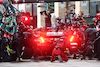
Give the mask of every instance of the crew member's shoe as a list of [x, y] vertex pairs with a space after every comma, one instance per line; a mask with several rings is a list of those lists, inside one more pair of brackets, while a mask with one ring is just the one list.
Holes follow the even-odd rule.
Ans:
[[56, 60], [51, 60], [51, 62], [54, 62]]
[[24, 62], [26, 61], [21, 58], [17, 58], [17, 60], [15, 61], [20, 62]]
[[63, 62], [62, 58], [59, 54], [58, 57], [58, 58], [61, 63]]

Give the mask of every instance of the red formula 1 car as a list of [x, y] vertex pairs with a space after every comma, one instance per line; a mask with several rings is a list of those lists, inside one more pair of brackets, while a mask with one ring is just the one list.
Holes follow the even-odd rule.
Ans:
[[[37, 50], [36, 50], [38, 55], [40, 55], [47, 56], [47, 55], [51, 56], [53, 48], [54, 48], [57, 43], [56, 44], [57, 40], [61, 39], [59, 38], [64, 36], [65, 41], [67, 42], [68, 48], [70, 52], [70, 54], [76, 54], [77, 51], [78, 53], [78, 49], [82, 46], [80, 45], [84, 42], [82, 42], [84, 37], [83, 36], [83, 32], [79, 30], [81, 29], [79, 27], [77, 28], [73, 28], [73, 30], [71, 26], [71, 29], [64, 30], [59, 32], [49, 31], [51, 30], [44, 32], [41, 30], [40, 31], [36, 31], [35, 35], [34, 33], [35, 37], [35, 42], [37, 47], [35, 47], [39, 49]], [[74, 27], [76, 27], [75, 25]]]
[[[55, 43], [57, 40], [58, 39], [62, 36], [63, 33], [61, 32], [54, 32], [50, 30], [46, 31], [43, 31], [43, 29], [41, 30], [39, 30], [34, 33], [35, 38], [34, 41], [34, 42], [36, 46], [35, 45], [36, 49], [35, 47], [36, 50], [34, 51], [36, 51], [38, 56], [51, 56], [52, 55], [52, 51], [56, 44]], [[34, 47], [34, 46], [33, 45], [33, 47]]]

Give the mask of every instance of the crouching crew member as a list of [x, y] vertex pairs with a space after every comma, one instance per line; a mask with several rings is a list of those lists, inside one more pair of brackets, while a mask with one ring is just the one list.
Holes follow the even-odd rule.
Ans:
[[53, 50], [51, 60], [51, 62], [55, 61], [55, 56], [58, 56], [59, 61], [61, 62], [66, 61], [64, 62], [68, 61], [68, 57], [67, 56], [64, 52], [65, 51], [67, 46], [66, 45], [64, 41], [62, 40], [64, 39], [60, 39], [60, 41], [58, 41], [58, 42], [54, 49]]

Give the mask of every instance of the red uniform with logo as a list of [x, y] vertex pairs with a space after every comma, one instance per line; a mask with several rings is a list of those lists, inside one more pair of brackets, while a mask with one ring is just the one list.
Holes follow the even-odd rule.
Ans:
[[54, 57], [60, 55], [63, 61], [68, 61], [68, 57], [67, 56], [64, 52], [66, 49], [66, 43], [65, 45], [62, 41], [62, 43], [58, 43], [53, 50], [51, 60], [54, 60]]
[[100, 18], [100, 13], [97, 13], [95, 19], [94, 23], [96, 24], [97, 22]]

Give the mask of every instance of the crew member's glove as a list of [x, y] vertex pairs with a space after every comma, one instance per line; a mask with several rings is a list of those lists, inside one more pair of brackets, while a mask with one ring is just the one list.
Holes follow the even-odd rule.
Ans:
[[66, 50], [65, 49], [64, 53], [69, 53], [69, 49], [67, 47]]

